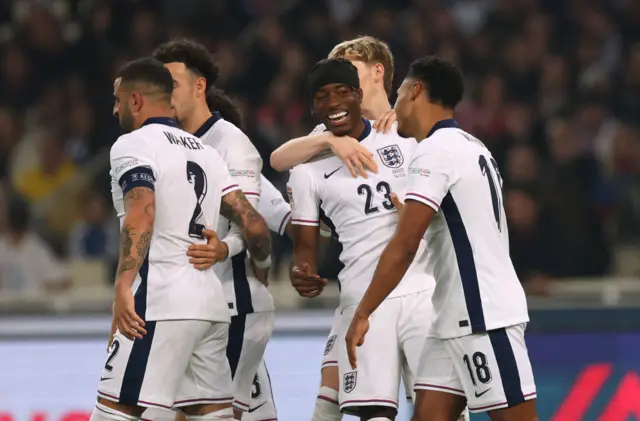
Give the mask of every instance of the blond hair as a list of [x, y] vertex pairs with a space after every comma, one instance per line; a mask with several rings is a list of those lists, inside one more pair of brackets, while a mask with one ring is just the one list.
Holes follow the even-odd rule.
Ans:
[[384, 88], [388, 95], [391, 94], [395, 68], [394, 67], [394, 58], [387, 43], [371, 36], [361, 36], [354, 39], [342, 42], [335, 46], [328, 55], [328, 58], [346, 58], [361, 61], [367, 64], [372, 64], [381, 63], [384, 69]]

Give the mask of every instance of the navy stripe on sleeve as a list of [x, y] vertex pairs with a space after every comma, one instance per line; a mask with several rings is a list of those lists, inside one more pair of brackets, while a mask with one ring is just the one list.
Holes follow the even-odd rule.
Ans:
[[155, 181], [155, 177], [151, 168], [147, 166], [138, 166], [127, 171], [122, 175], [118, 181], [124, 195], [134, 188], [139, 187], [145, 187], [154, 190]]

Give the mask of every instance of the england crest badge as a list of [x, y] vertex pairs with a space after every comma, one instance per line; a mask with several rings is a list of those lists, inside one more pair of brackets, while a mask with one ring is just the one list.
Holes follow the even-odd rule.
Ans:
[[337, 336], [338, 335], [333, 335], [329, 337], [324, 351], [324, 355], [327, 355], [332, 349], [335, 343]]
[[349, 393], [353, 391], [355, 389], [357, 382], [357, 371], [353, 371], [344, 374], [343, 383], [343, 388], [345, 393]]
[[404, 162], [404, 158], [400, 149], [396, 144], [377, 149], [377, 151], [384, 165], [391, 168], [397, 168], [401, 166]]

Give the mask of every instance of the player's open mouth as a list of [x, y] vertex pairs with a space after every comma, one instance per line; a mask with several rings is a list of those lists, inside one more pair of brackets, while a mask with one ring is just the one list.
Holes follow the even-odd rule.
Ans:
[[345, 123], [349, 114], [347, 111], [339, 111], [341, 112], [337, 112], [329, 114], [328, 117], [329, 121], [333, 124], [340, 124]]

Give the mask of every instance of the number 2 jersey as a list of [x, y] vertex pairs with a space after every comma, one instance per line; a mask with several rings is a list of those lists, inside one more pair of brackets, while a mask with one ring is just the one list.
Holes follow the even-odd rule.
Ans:
[[[398, 135], [395, 127], [387, 135], [371, 129], [371, 121], [365, 120], [365, 130], [358, 140], [373, 153], [379, 169], [378, 174], [369, 173], [368, 179], [352, 177], [342, 161], [334, 156], [299, 165], [292, 169], [288, 187], [292, 212], [292, 225], [318, 226], [321, 220], [332, 230], [332, 234], [344, 247], [339, 259], [345, 265], [339, 276], [341, 291], [341, 306], [358, 304], [371, 281], [377, 264], [383, 250], [394, 234], [398, 216], [389, 196], [394, 191], [401, 199], [404, 195], [409, 158], [417, 146], [415, 139], [403, 138]], [[424, 243], [404, 278], [389, 297], [405, 295], [434, 288], [433, 276], [425, 272]]]
[[436, 124], [429, 135], [417, 147], [410, 164], [406, 200], [415, 200], [434, 209], [436, 213], [425, 235], [428, 251], [427, 256], [428, 264], [435, 274], [436, 286], [432, 300], [436, 316], [434, 323], [434, 335], [443, 339], [458, 337], [528, 322], [527, 304], [525, 295], [510, 258], [507, 223], [502, 203], [502, 184], [496, 163], [488, 149], [479, 140], [460, 129], [454, 120], [442, 120]]
[[123, 198], [132, 188], [145, 187], [155, 191], [155, 213], [154, 230], [148, 254], [134, 283], [135, 310], [146, 321], [161, 320], [194, 319], [225, 322], [230, 320], [228, 307], [221, 282], [212, 269], [201, 271], [195, 269], [189, 262], [187, 251], [189, 244], [206, 242], [201, 236], [201, 229], [206, 226], [214, 226], [218, 223], [221, 199], [225, 195], [240, 188], [230, 176], [224, 161], [214, 149], [204, 145], [197, 138], [178, 128], [176, 121], [168, 118], [151, 118], [139, 129], [119, 137], [112, 147], [110, 154], [112, 194], [115, 208], [122, 224], [125, 214]]

